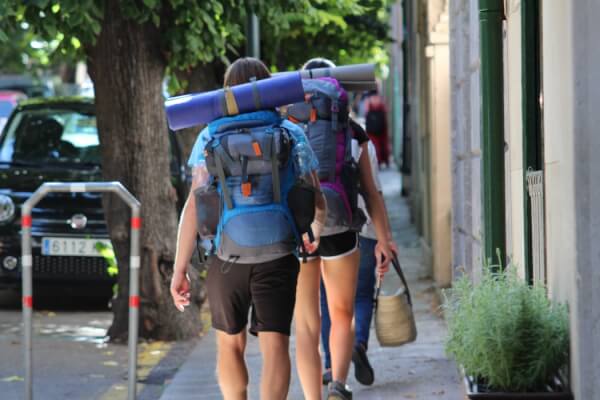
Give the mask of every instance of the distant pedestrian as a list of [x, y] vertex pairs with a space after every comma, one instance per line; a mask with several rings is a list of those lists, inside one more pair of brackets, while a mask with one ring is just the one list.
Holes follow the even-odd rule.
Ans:
[[[361, 196], [359, 200], [359, 206], [367, 215], [368, 219], [359, 235], [360, 253], [360, 265], [355, 300], [355, 337], [352, 357], [357, 381], [364, 385], [371, 385], [375, 378], [374, 371], [367, 356], [368, 344], [374, 305], [374, 290], [376, 282], [376, 270], [377, 262], [374, 248], [377, 244], [377, 236], [372, 222], [368, 215], [366, 204]], [[321, 316], [322, 320], [321, 333], [325, 371], [323, 375], [323, 383], [328, 384], [331, 380], [331, 359], [329, 341], [331, 327], [326, 290], [321, 281]], [[378, 164], [375, 147], [372, 142], [368, 142], [368, 154], [374, 181], [379, 192], [382, 190], [378, 172]], [[355, 142], [353, 148], [353, 155], [359, 160], [363, 149]], [[398, 249], [395, 243], [390, 239], [390, 248], [394, 254], [398, 255]], [[392, 237], [386, 210], [386, 229], [390, 238]]]
[[[216, 253], [207, 259], [208, 274], [206, 282], [213, 328], [217, 329], [217, 371], [220, 388], [226, 400], [247, 399], [248, 373], [244, 358], [248, 315], [251, 308], [250, 332], [258, 336], [263, 359], [261, 389], [261, 399], [283, 400], [287, 398], [290, 380], [289, 334], [295, 303], [299, 263], [296, 253], [298, 227], [289, 207], [287, 194], [300, 178], [317, 189], [307, 191], [315, 200], [316, 210], [307, 210], [316, 217], [312, 224], [313, 243], [305, 236], [304, 247], [313, 252], [319, 244], [320, 228], [325, 222], [325, 202], [320, 192], [318, 179], [314, 173], [319, 164], [302, 130], [290, 122], [282, 119], [276, 110], [264, 110], [214, 120], [200, 133], [189, 160], [194, 173], [192, 188], [180, 220], [174, 273], [171, 284], [171, 293], [176, 307], [183, 312], [190, 299], [190, 286], [186, 272], [193, 251], [197, 233], [214, 230]], [[244, 58], [232, 63], [225, 74], [224, 87], [232, 86], [270, 77], [268, 70], [258, 59]], [[217, 229], [207, 222], [214, 215], [219, 215]]]
[[388, 165], [390, 153], [389, 148], [389, 141], [387, 117], [387, 109], [384, 100], [379, 94], [376, 93], [369, 96], [365, 102], [365, 108], [366, 112], [365, 117], [365, 125], [366, 131], [369, 137], [374, 144], [376, 149], [379, 166]]

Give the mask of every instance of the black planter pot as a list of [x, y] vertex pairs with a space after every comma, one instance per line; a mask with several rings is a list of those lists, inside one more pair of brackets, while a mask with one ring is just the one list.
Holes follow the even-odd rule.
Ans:
[[554, 378], [554, 384], [549, 387], [548, 392], [531, 392], [527, 393], [509, 392], [495, 392], [488, 389], [483, 385], [478, 385], [476, 381], [470, 376], [466, 376], [464, 379], [468, 399], [477, 400], [541, 400], [573, 400], [573, 395], [561, 382], [558, 378]]

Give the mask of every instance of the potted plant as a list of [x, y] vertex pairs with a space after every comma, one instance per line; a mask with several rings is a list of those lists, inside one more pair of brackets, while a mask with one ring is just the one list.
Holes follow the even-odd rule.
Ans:
[[446, 350], [463, 368], [467, 392], [469, 399], [573, 399], [560, 372], [567, 364], [569, 344], [567, 307], [563, 304], [557, 304], [550, 301], [542, 284], [531, 286], [518, 277], [514, 269], [509, 267], [505, 270], [485, 266], [481, 281], [475, 284], [466, 276], [456, 281], [454, 287], [447, 292], [445, 307], [449, 334], [446, 344]]

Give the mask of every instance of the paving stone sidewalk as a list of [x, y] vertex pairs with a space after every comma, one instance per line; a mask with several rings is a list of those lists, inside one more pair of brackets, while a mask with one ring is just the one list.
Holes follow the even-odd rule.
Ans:
[[[385, 196], [395, 239], [400, 248], [400, 260], [412, 291], [418, 331], [417, 342], [397, 348], [382, 348], [378, 345], [373, 328], [368, 353], [376, 375], [375, 384], [369, 387], [361, 386], [355, 381], [352, 368], [348, 383], [353, 389], [355, 399], [389, 400], [404, 399], [435, 400], [441, 399], [456, 400], [464, 399], [464, 392], [455, 363], [445, 356], [443, 348], [446, 327], [437, 310], [438, 306], [432, 282], [421, 263], [421, 253], [418, 234], [410, 221], [409, 209], [404, 198], [400, 197], [400, 175], [394, 170], [389, 169], [381, 173]], [[201, 399], [205, 400], [222, 399], [216, 380], [215, 371], [216, 348], [214, 332], [210, 331], [198, 344], [163, 393], [161, 400]], [[257, 340], [249, 335], [246, 357], [250, 373], [250, 399], [259, 399], [259, 387], [261, 359]], [[293, 369], [289, 400], [302, 400], [303, 396], [297, 375]], [[394, 273], [390, 272], [386, 277], [384, 290], [392, 290], [400, 284]], [[293, 356], [295, 343], [292, 336], [291, 343]]]

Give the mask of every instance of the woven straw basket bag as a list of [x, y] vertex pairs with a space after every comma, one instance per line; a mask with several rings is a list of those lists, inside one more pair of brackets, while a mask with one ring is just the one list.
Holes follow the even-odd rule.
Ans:
[[377, 284], [375, 304], [375, 321], [376, 335], [379, 342], [382, 347], [388, 347], [399, 346], [414, 341], [417, 336], [417, 331], [412, 306], [412, 302], [409, 289], [406, 280], [396, 257], [394, 257], [393, 263], [393, 267], [400, 277], [404, 287], [399, 289], [394, 295], [384, 295], [380, 294], [381, 284], [379, 280]]

